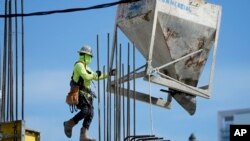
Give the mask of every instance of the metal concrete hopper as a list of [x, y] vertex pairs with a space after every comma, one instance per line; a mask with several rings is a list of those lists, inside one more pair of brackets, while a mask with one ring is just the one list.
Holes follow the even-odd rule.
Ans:
[[[148, 76], [155, 72], [161, 76], [152, 76], [149, 81], [168, 87], [172, 96], [191, 114], [194, 114], [196, 105], [195, 97], [200, 96], [206, 98], [210, 98], [211, 87], [213, 76], [217, 46], [221, 12], [221, 7], [213, 4], [207, 3], [202, 0], [143, 0], [141, 1], [119, 5], [116, 22], [117, 25], [124, 33], [135, 45], [148, 62], [146, 73]], [[208, 58], [209, 53], [211, 49], [214, 49], [214, 54], [212, 60], [210, 79], [207, 89], [203, 89], [197, 88], [198, 81]]]

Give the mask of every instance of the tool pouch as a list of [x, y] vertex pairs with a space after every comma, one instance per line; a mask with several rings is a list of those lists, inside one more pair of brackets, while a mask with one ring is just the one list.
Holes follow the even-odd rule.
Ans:
[[72, 85], [71, 83], [71, 87], [70, 91], [66, 97], [66, 103], [70, 105], [77, 105], [79, 101], [78, 100], [79, 86], [75, 85]]

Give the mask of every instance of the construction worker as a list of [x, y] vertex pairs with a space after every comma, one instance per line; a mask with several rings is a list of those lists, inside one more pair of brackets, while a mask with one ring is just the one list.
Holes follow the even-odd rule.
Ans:
[[[72, 134], [72, 129], [77, 123], [83, 119], [84, 119], [80, 133], [80, 141], [93, 141], [96, 140], [88, 136], [88, 130], [92, 121], [94, 114], [93, 100], [96, 96], [95, 95], [91, 90], [91, 81], [100, 79], [98, 80], [104, 79], [108, 77], [108, 74], [102, 74], [101, 71], [97, 70], [96, 72], [93, 72], [88, 65], [91, 63], [91, 60], [93, 56], [91, 47], [87, 45], [85, 45], [78, 51], [79, 55], [79, 59], [75, 64], [72, 77], [71, 80], [71, 90], [76, 87], [79, 88], [78, 95], [78, 104], [76, 104], [76, 107], [80, 110], [74, 117], [69, 120], [64, 122], [64, 131], [67, 137], [71, 138]], [[115, 75], [115, 70], [112, 70], [110, 74], [111, 75]]]

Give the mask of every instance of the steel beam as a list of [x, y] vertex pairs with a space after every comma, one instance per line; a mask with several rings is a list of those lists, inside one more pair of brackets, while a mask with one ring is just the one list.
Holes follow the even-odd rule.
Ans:
[[155, 9], [154, 14], [153, 25], [151, 33], [151, 36], [149, 48], [149, 53], [148, 57], [147, 61], [148, 59], [147, 65], [148, 63], [147, 70], [148, 71], [146, 71], [148, 75], [150, 75], [152, 67], [152, 63], [151, 65], [153, 56], [153, 51], [155, 39], [156, 30], [158, 15], [157, 1], [155, 1]]
[[218, 41], [220, 28], [221, 20], [221, 13], [222, 15], [221, 10], [222, 12], [221, 8], [218, 13], [218, 20], [216, 33], [215, 38], [215, 40], [213, 52], [213, 56], [212, 61], [210, 74], [209, 81], [209, 85], [208, 92], [209, 90], [209, 95], [211, 95], [212, 87], [214, 76], [215, 65], [217, 52]]
[[[199, 89], [195, 87], [187, 85], [181, 82], [177, 82], [172, 80], [160, 77], [152, 76], [150, 77], [150, 81], [156, 84], [163, 85], [161, 86], [166, 86], [175, 90], [190, 94], [191, 95], [198, 96], [209, 99], [208, 91], [206, 90]], [[148, 80], [149, 79], [145, 77], [144, 80]]]
[[[153, 104], [153, 105], [168, 109], [172, 108], [171, 107], [170, 102], [169, 102], [166, 100], [160, 99], [162, 98], [152, 97], [151, 95], [151, 104]], [[136, 100], [147, 103], [150, 103], [150, 96], [141, 92], [136, 91], [135, 93], [136, 95]], [[127, 91], [129, 92], [129, 96], [132, 97], [134, 92], [133, 90], [129, 90], [125, 88], [121, 88], [122, 91]], [[115, 86], [111, 86], [111, 93], [114, 93], [115, 88], [116, 88]], [[121, 95], [127, 97], [127, 95], [123, 93], [121, 93]]]

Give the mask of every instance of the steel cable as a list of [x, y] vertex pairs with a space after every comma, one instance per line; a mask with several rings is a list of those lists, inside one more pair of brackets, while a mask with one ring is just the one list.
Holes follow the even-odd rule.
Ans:
[[[21, 12], [21, 14], [10, 14], [0, 15], [0, 18], [11, 17], [20, 17], [37, 16], [41, 16], [54, 14], [59, 13], [70, 13], [72, 12], [83, 11], [97, 9], [105, 8], [113, 6], [120, 4], [134, 2], [139, 1], [141, 0], [120, 0], [120, 1], [109, 3], [101, 4], [88, 7], [82, 8], [74, 8], [59, 10], [43, 11], [40, 12], [26, 13]], [[22, 4], [23, 2], [23, 0], [22, 0]]]

